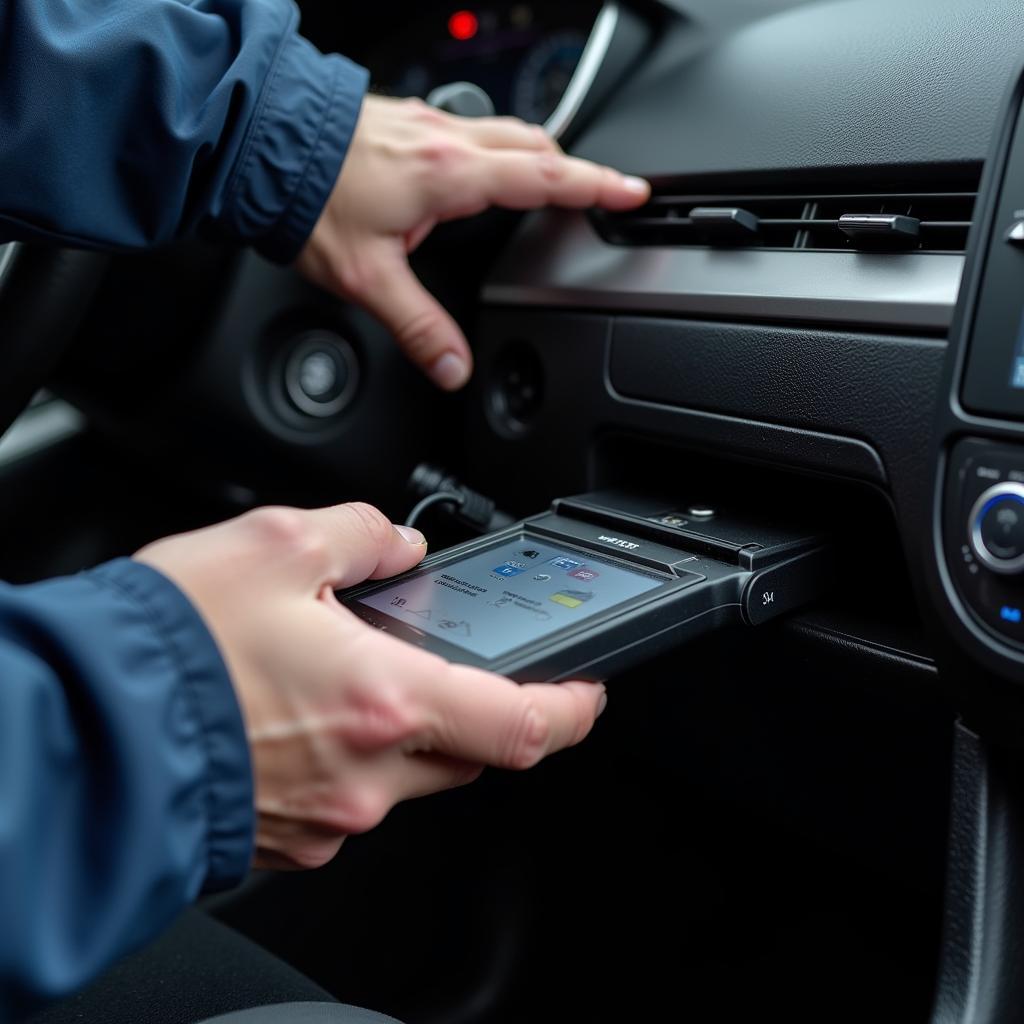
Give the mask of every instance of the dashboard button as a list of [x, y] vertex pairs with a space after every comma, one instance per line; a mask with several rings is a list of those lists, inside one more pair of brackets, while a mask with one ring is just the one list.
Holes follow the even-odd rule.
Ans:
[[348, 342], [330, 332], [316, 331], [300, 338], [290, 354], [284, 368], [285, 391], [290, 402], [295, 409], [308, 416], [322, 418], [333, 416], [341, 412], [354, 396], [357, 387], [358, 371], [355, 354]]
[[1024, 571], [1024, 485], [1016, 483], [1002, 483], [989, 488], [980, 495], [973, 506], [969, 519], [969, 531], [971, 547], [977, 559], [994, 573], [1013, 574]]

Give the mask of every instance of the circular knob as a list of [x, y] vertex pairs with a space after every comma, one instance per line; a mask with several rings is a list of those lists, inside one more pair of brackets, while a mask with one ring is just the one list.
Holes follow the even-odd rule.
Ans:
[[437, 87], [430, 92], [426, 99], [428, 104], [446, 112], [469, 117], [486, 117], [495, 115], [495, 108], [492, 99], [481, 87], [469, 82], [461, 81]]
[[295, 408], [306, 415], [318, 418], [334, 416], [347, 406], [354, 396], [358, 385], [358, 369], [355, 354], [347, 341], [327, 331], [312, 331], [298, 339], [284, 366], [284, 382], [286, 394]]
[[971, 547], [980, 562], [996, 573], [1013, 574], [1024, 571], [1024, 485], [1013, 483], [1002, 483], [989, 488], [979, 496], [971, 511], [968, 525]]

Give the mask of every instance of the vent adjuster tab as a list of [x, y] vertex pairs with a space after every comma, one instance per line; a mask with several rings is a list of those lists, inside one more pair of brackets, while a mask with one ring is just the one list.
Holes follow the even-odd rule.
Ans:
[[689, 217], [692, 223], [704, 230], [711, 239], [724, 242], [745, 240], [757, 235], [760, 229], [759, 218], [750, 211], [737, 207], [720, 207], [698, 206], [690, 210]]

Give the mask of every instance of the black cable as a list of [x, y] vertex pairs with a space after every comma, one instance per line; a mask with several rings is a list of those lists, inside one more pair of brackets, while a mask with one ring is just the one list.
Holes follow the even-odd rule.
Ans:
[[453, 504], [457, 509], [463, 506], [465, 502], [465, 496], [453, 491], [439, 491], [425, 497], [416, 504], [409, 514], [404, 525], [410, 527], [415, 527], [416, 522], [426, 510], [436, 504], [447, 503]]
[[[425, 498], [437, 494], [458, 496], [461, 500], [445, 499], [450, 504], [454, 504], [453, 515], [460, 523], [479, 534], [495, 531], [513, 523], [514, 518], [497, 509], [493, 500], [468, 487], [442, 467], [422, 462], [414, 470], [409, 481], [409, 490], [415, 498]], [[421, 509], [418, 505], [413, 514], [418, 518]]]

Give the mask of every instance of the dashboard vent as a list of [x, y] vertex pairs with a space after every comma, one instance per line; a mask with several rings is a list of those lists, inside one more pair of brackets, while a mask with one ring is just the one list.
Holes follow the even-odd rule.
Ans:
[[654, 195], [644, 207], [626, 212], [595, 211], [591, 216], [596, 230], [608, 243], [636, 246], [693, 246], [818, 251], [920, 251], [955, 254], [964, 252], [976, 197], [976, 191], [844, 193], [811, 195], [730, 195], [682, 194], [665, 191]]

